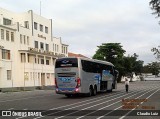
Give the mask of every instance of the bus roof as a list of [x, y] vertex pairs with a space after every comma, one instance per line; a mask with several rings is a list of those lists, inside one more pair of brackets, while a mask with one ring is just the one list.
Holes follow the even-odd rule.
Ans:
[[76, 58], [84, 60], [86, 60], [99, 63], [105, 64], [113, 66], [115, 66], [110, 62], [100, 60], [87, 58], [81, 57], [64, 57], [59, 59], [68, 58]]
[[87, 60], [99, 63], [105, 64], [109, 65], [114, 66], [111, 62], [104, 61], [95, 59], [86, 58], [78, 57], [81, 59]]

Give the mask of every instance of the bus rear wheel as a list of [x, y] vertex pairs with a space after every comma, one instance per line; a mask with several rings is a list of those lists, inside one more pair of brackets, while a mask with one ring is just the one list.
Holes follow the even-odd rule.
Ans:
[[97, 93], [97, 89], [98, 88], [94, 87], [93, 91], [93, 95], [94, 97]]

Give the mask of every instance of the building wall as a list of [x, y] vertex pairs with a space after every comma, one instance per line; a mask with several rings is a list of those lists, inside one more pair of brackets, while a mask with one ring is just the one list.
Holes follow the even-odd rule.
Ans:
[[[52, 21], [51, 19], [47, 19], [34, 13], [33, 13], [32, 9], [27, 12], [23, 13], [14, 13], [1, 8], [0, 9], [1, 14], [0, 17], [0, 29], [4, 30], [4, 39], [1, 38], [2, 33], [0, 30], [0, 88], [19, 87], [44, 86], [53, 85], [54, 85], [54, 72], [55, 59], [68, 56], [68, 51], [64, 53], [61, 49], [63, 45], [66, 49], [68, 49], [68, 45], [64, 44], [62, 44], [61, 38], [56, 38], [52, 36]], [[11, 58], [7, 59], [2, 58], [2, 50], [4, 53], [4, 49], [10, 51], [10, 57]], [[12, 21], [10, 25], [4, 25], [3, 22], [3, 17]], [[6, 39], [6, 33], [9, 32], [9, 40]], [[11, 40], [11, 33], [14, 34], [14, 41]], [[35, 48], [35, 41], [38, 41], [38, 48]], [[43, 25], [43, 31], [40, 30], [40, 24]], [[59, 48], [59, 49], [55, 51], [55, 43]], [[43, 49], [40, 47], [42, 42], [44, 44]], [[46, 43], [49, 47], [47, 52], [46, 48]], [[35, 29], [35, 23], [37, 23], [37, 29]], [[49, 30], [45, 31], [45, 27]], [[26, 20], [28, 24], [26, 26]], [[9, 76], [10, 73], [11, 76]], [[8, 71], [8, 75], [7, 74]]]

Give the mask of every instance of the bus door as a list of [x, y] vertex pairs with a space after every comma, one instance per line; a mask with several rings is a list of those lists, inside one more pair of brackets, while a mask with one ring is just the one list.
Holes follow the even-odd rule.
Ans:
[[114, 70], [114, 82], [113, 89], [117, 89], [117, 81], [119, 73], [118, 70]]

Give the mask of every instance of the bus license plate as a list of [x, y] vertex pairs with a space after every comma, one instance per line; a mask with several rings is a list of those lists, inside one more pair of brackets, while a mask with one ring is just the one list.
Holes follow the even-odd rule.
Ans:
[[70, 82], [76, 78], [72, 77], [59, 77], [58, 79], [64, 82]]

